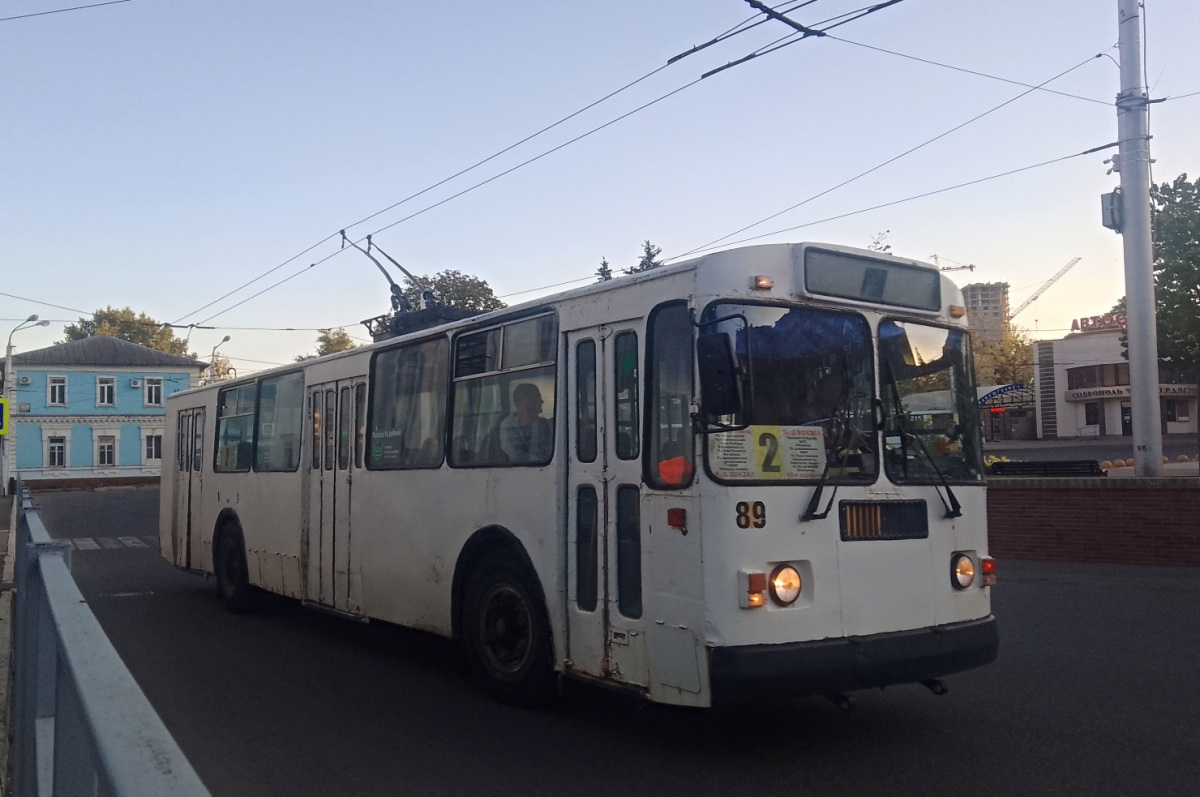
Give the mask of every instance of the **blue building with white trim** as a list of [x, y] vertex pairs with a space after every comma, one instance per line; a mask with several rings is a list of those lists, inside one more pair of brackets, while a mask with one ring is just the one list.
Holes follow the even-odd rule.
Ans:
[[11, 429], [6, 447], [6, 473], [33, 485], [51, 480], [57, 486], [136, 483], [156, 480], [160, 473], [166, 397], [199, 384], [199, 376], [208, 364], [188, 357], [171, 354], [107, 336], [94, 336], [12, 356], [14, 372], [6, 377]]

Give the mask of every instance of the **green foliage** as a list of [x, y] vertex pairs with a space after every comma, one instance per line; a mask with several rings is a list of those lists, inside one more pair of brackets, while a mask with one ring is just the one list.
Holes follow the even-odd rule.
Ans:
[[[1189, 183], [1185, 173], [1172, 182], [1151, 186], [1153, 221], [1153, 242], [1156, 310], [1157, 344], [1160, 366], [1167, 377], [1194, 379], [1200, 374], [1200, 179]], [[1112, 309], [1114, 313], [1126, 313], [1126, 301], [1123, 296]], [[1127, 358], [1127, 340], [1122, 336], [1122, 342], [1126, 348]]]
[[[432, 276], [416, 275], [419, 282], [429, 288], [445, 306], [458, 309], [477, 311], [486, 311], [504, 308], [506, 304], [496, 297], [492, 289], [486, 281], [459, 271], [447, 269]], [[407, 280], [404, 292], [415, 309], [419, 306], [420, 291], [411, 280]]]
[[648, 239], [643, 244], [643, 252], [637, 264], [622, 271], [626, 274], [634, 274], [644, 272], [664, 265], [658, 258], [661, 253], [661, 247], [654, 246]]
[[1013, 328], [998, 341], [977, 343], [974, 350], [976, 385], [1003, 385], [1020, 383], [1032, 387], [1034, 378], [1032, 341], [1025, 330]]
[[196, 354], [187, 352], [188, 343], [186, 339], [176, 337], [170, 326], [157, 321], [143, 313], [136, 313], [129, 307], [119, 309], [111, 307], [96, 310], [91, 318], [80, 318], [77, 324], [69, 324], [64, 328], [65, 342], [82, 339], [95, 335], [102, 335], [120, 339], [161, 351], [195, 358]]
[[597, 282], [606, 282], [613, 279], [613, 273], [611, 267], [606, 258], [602, 257], [601, 264], [595, 273], [597, 277]]
[[320, 329], [317, 339], [317, 350], [315, 354], [299, 355], [294, 360], [298, 362], [332, 353], [352, 349], [357, 346], [343, 328], [335, 329]]
[[1173, 182], [1150, 187], [1154, 208], [1154, 262], [1159, 358], [1171, 371], [1196, 373], [1200, 368], [1200, 179], [1190, 183], [1184, 173]]

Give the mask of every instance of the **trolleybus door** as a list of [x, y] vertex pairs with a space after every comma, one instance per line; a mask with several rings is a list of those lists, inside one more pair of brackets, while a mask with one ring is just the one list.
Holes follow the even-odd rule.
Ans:
[[203, 436], [205, 413], [203, 408], [179, 412], [176, 433], [176, 456], [172, 544], [173, 548], [172, 557], [174, 565], [190, 569], [198, 569], [201, 564], [202, 535], [199, 515], [202, 507], [203, 481]]
[[648, 686], [644, 631], [642, 626], [640, 545], [636, 532], [640, 499], [640, 444], [638, 331], [628, 323], [574, 331], [568, 334], [569, 477], [568, 482], [568, 670], [627, 684]]
[[353, 480], [355, 471], [362, 466], [363, 425], [365, 412], [365, 380], [357, 378], [312, 386], [309, 390], [309, 414], [313, 443], [309, 460], [308, 512], [302, 549], [305, 599], [341, 611], [356, 614], [361, 613], [361, 572], [353, 532]]

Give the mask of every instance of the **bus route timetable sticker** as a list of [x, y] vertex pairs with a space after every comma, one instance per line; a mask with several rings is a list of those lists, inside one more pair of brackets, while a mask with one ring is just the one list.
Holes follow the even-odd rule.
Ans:
[[710, 439], [709, 464], [714, 477], [728, 480], [747, 479], [764, 480], [785, 479], [789, 480], [820, 476], [825, 466], [825, 451], [824, 432], [820, 427], [806, 426], [756, 426], [742, 430], [712, 434]]

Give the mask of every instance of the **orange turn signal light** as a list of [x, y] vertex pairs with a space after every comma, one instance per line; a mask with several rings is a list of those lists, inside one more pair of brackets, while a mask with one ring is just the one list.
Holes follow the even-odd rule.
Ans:
[[997, 580], [997, 570], [996, 561], [992, 558], [983, 558], [981, 561], [981, 568], [983, 576], [982, 586], [987, 587], [995, 585]]

